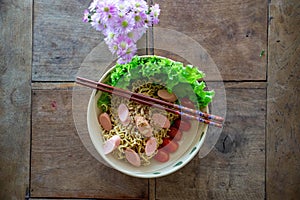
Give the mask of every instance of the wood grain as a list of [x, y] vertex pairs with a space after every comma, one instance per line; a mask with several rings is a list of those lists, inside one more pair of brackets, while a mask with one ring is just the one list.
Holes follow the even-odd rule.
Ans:
[[32, 88], [32, 90], [73, 90], [73, 88], [76, 83], [74, 82], [35, 82], [31, 84]]
[[0, 151], [0, 199], [24, 199], [26, 194], [26, 190], [29, 186], [30, 139], [30, 121], [31, 99], [31, 89], [30, 85], [32, 50], [32, 22], [31, 18], [32, 14], [32, 0], [17, 0], [12, 2], [7, 0], [0, 1], [0, 72], [1, 76], [0, 81]]
[[[50, 200], [48, 199], [55, 200], [78, 200], [78, 198], [30, 198], [27, 200]], [[91, 198], [80, 198], [80, 200], [97, 200], [99, 199]]]
[[[41, 1], [43, 0], [38, 0], [34, 2], [34, 30], [33, 28], [34, 39], [33, 43], [34, 47], [33, 56], [32, 79], [34, 81], [74, 81], [81, 64], [94, 48], [102, 42], [104, 37], [101, 33], [95, 30], [87, 23], [82, 22], [83, 11], [88, 8], [90, 1], [64, 0], [57, 1], [55, 0]], [[145, 54], [146, 40], [143, 38], [138, 41], [139, 54]], [[97, 52], [100, 56], [101, 52]]]
[[286, 199], [299, 199], [300, 195], [300, 175], [299, 171], [300, 167], [300, 126], [299, 122], [300, 116], [300, 91], [299, 87], [300, 83], [300, 15], [300, 2], [296, 0], [286, 1], [272, 0], [270, 4], [269, 50], [268, 85], [268, 100], [267, 153], [267, 199], [273, 200]]
[[[224, 79], [228, 98], [226, 126], [216, 146], [208, 156], [201, 160], [197, 157], [188, 165], [172, 175], [154, 180], [143, 180], [129, 177], [104, 166], [91, 156], [83, 146], [76, 133], [71, 115], [71, 96], [73, 83], [64, 83], [59, 81], [73, 81], [81, 64], [89, 53], [103, 40], [102, 36], [88, 25], [81, 22], [82, 11], [87, 7], [90, 1], [75, 0], [47, 1], [38, 0], [12, 1], [0, 1], [0, 24], [1, 28], [0, 63], [1, 82], [0, 125], [0, 199], [24, 199], [29, 182], [30, 114], [31, 109], [30, 74], [32, 73], [33, 86], [32, 113], [32, 150], [31, 183], [30, 197], [34, 199], [106, 198], [123, 199], [235, 199], [298, 199], [300, 195], [300, 160], [299, 113], [300, 47], [300, 17], [299, 13], [300, 3], [296, 0], [287, 1], [271, 0], [269, 8], [269, 27], [267, 26], [268, 6], [267, 1], [256, 0], [200, 1], [195, 0], [171, 1], [147, 1], [160, 4], [161, 10], [160, 24], [156, 26], [175, 30], [186, 35], [203, 46], [215, 62]], [[153, 47], [153, 36], [151, 31], [145, 35], [148, 46]], [[173, 56], [173, 52], [154, 51], [145, 52]], [[265, 56], [260, 57], [261, 50], [266, 50]], [[32, 11], [34, 25], [32, 34]], [[33, 57], [31, 50], [33, 41]]]
[[226, 89], [227, 97], [227, 113], [225, 127], [214, 149], [204, 158], [200, 160], [197, 155], [187, 166], [177, 172], [169, 176], [156, 179], [156, 199], [167, 199], [230, 199], [234, 200], [245, 199], [264, 199], [265, 195], [265, 136], [266, 88], [262, 89], [245, 89], [233, 88], [231, 89]]
[[123, 174], [102, 164], [97, 160], [85, 149], [78, 136], [74, 124], [72, 114], [72, 90], [52, 89], [54, 90], [34, 90], [32, 98], [32, 151], [31, 174], [31, 197], [82, 198], [125, 199], [148, 199], [148, 180], [135, 178]]
[[[73, 198], [70, 199], [69, 197], [68, 199], [64, 198], [63, 199], [61, 198], [51, 198], [51, 200], [77, 200]], [[49, 200], [49, 198], [31, 198], [28, 200]], [[96, 199], [90, 199], [92, 198], [84, 199], [80, 198], [80, 200], [98, 200]]]
[[34, 39], [33, 43], [34, 47], [33, 56], [33, 62], [32, 77], [33, 81], [73, 81], [79, 67], [87, 54], [99, 43], [104, 39], [101, 34], [92, 29], [90, 25], [82, 22], [82, 17], [83, 11], [89, 6], [89, 1], [64, 0], [58, 1], [53, 0], [45, 1], [38, 0], [34, 2]]
[[[162, 27], [178, 31], [192, 38], [204, 47], [212, 58], [218, 67], [224, 80], [266, 80], [266, 57], [260, 57], [261, 50], [266, 50], [267, 46], [267, 2], [259, 0], [231, 0], [225, 1], [221, 0], [213, 1], [205, 0], [201, 1], [195, 0], [171, 1], [164, 0], [154, 1], [154, 3], [159, 3], [161, 10], [160, 21], [157, 27]], [[180, 40], [174, 40], [174, 43], [180, 42]], [[154, 54], [160, 54], [157, 50]], [[186, 49], [190, 48], [187, 44]]]

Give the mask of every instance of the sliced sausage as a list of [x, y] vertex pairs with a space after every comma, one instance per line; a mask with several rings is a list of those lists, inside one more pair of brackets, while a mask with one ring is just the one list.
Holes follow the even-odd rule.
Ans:
[[104, 129], [108, 131], [109, 131], [112, 129], [112, 125], [109, 115], [107, 113], [103, 113], [99, 115], [98, 120], [100, 124], [103, 128]]
[[147, 156], [151, 156], [157, 149], [157, 141], [155, 137], [151, 137], [147, 140], [145, 148], [145, 152]]
[[164, 138], [163, 141], [163, 145], [162, 143], [163, 149], [167, 152], [172, 153], [176, 151], [178, 149], [179, 145], [176, 141], [172, 140], [171, 140], [168, 138]]
[[120, 120], [122, 124], [126, 126], [127, 125], [130, 123], [130, 118], [129, 111], [126, 105], [122, 103], [122, 104], [119, 105], [118, 110], [118, 115]]
[[169, 153], [161, 149], [159, 149], [157, 153], [154, 157], [154, 159], [160, 162], [167, 162], [169, 159]]
[[144, 117], [138, 115], [136, 116], [135, 117], [136, 127], [137, 127], [140, 133], [146, 137], [151, 137], [153, 133], [152, 134], [153, 130], [152, 128], [148, 122]]
[[117, 148], [120, 144], [120, 140], [121, 140], [119, 135], [115, 135], [109, 139], [104, 143], [103, 150], [104, 154], [108, 154], [110, 153]]
[[189, 131], [191, 127], [191, 125], [190, 121], [186, 120], [182, 120], [179, 119], [175, 120], [174, 125], [174, 126], [182, 131]]
[[159, 97], [167, 101], [171, 102], [175, 102], [177, 99], [176, 95], [172, 93], [170, 93], [166, 90], [162, 89], [157, 91], [159, 92], [157, 93]]
[[169, 128], [170, 126], [170, 122], [167, 117], [161, 114], [157, 113], [156, 113], [152, 115], [152, 119], [155, 125], [160, 127], [163, 128]]
[[178, 129], [177, 128], [172, 126], [172, 128], [171, 126], [168, 132], [168, 135], [173, 139], [176, 141], [177, 141], [181, 140], [182, 136], [182, 132]]
[[141, 161], [139, 156], [138, 153], [137, 153], [133, 150], [129, 148], [128, 147], [125, 151], [125, 156], [128, 162], [133, 165], [137, 167], [139, 167], [141, 165]]

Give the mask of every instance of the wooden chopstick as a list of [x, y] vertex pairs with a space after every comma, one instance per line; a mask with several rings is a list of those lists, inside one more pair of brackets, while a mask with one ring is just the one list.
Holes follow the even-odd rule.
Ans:
[[93, 81], [91, 80], [80, 77], [77, 77], [77, 80], [81, 80], [80, 81], [94, 84], [107, 88], [111, 89], [115, 91], [118, 91], [126, 93], [131, 96], [134, 96], [138, 98], [144, 99], [155, 102], [156, 103], [167, 106], [172, 107], [176, 109], [181, 110], [184, 112], [190, 113], [190, 114], [206, 118], [210, 120], [214, 120], [217, 121], [222, 122], [225, 120], [222, 117], [206, 113], [201, 112], [200, 110], [196, 110], [182, 106], [182, 105], [175, 104], [158, 99], [147, 96], [139, 93], [135, 93], [130, 91], [115, 87], [102, 83]]
[[[141, 94], [132, 92], [130, 91], [115, 87], [102, 83], [94, 81], [79, 77], [77, 77], [76, 82], [76, 83], [95, 89], [112, 94], [126, 98], [145, 105], [152, 106], [157, 108], [162, 109], [175, 114], [180, 115], [189, 119], [198, 120], [196, 121], [202, 122], [206, 124], [215, 126], [221, 128], [222, 124], [215, 122], [202, 118], [202, 116], [197, 116], [186, 113], [179, 110], [175, 110], [168, 107], [164, 107], [163, 105], [168, 106], [172, 106], [170, 107], [177, 108], [171, 103], [167, 102], [154, 98]], [[185, 110], [193, 110], [182, 106], [179, 106], [178, 109], [185, 108]], [[194, 113], [198, 113], [196, 112], [191, 112]], [[217, 118], [220, 119], [220, 117]], [[176, 105], [178, 104], [173, 104]]]

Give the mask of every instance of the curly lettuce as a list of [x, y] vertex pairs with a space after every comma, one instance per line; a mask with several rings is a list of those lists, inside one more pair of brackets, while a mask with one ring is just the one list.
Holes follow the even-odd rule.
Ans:
[[[119, 87], [124, 89], [128, 89], [132, 81], [143, 78], [148, 79], [152, 77], [158, 77], [164, 83], [166, 87], [170, 92], [174, 92], [180, 98], [188, 96], [192, 101], [197, 102], [200, 107], [204, 107], [208, 105], [212, 100], [215, 93], [213, 90], [206, 90], [206, 85], [204, 81], [200, 81], [205, 77], [205, 74], [196, 67], [189, 65], [184, 66], [182, 62], [176, 62], [169, 59], [155, 56], [144, 57], [134, 56], [132, 61], [126, 64], [117, 64], [112, 72], [111, 71], [110, 77], [106, 83], [110, 85]], [[101, 106], [108, 101], [108, 96], [101, 96], [98, 101], [102, 102]], [[189, 95], [194, 94], [196, 95]]]

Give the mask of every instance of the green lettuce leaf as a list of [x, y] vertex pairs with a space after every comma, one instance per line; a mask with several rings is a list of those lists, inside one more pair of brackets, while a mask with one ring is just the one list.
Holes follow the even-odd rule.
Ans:
[[192, 101], [197, 102], [201, 106], [205, 107], [211, 102], [213, 97], [215, 93], [214, 91], [205, 91], [206, 85], [204, 81], [197, 81], [204, 78], [205, 74], [196, 67], [189, 65], [184, 66], [182, 62], [176, 62], [166, 58], [156, 57], [158, 56], [144, 57], [134, 56], [131, 62], [123, 65], [117, 64], [115, 68], [112, 72], [110, 76], [110, 80], [107, 82], [111, 85], [126, 89], [130, 85], [132, 81], [139, 79], [149, 79], [152, 77], [159, 78], [165, 85], [169, 92], [175, 92], [179, 98], [186, 97], [190, 97]]
[[102, 92], [102, 93], [98, 99], [97, 103], [97, 107], [102, 111], [100, 112], [106, 112], [111, 103], [111, 99], [110, 94], [106, 92]]
[[180, 77], [181, 82], [186, 82], [191, 84], [200, 79], [204, 78], [205, 74], [201, 71], [200, 71], [195, 67], [194, 67], [191, 65], [187, 65], [184, 70], [181, 70], [179, 74], [179, 79]]

